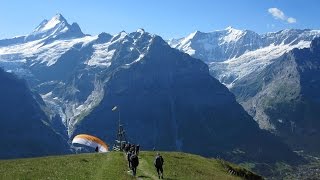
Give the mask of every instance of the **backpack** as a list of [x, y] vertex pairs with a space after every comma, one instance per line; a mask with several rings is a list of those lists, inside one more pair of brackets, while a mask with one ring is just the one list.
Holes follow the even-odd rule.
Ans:
[[155, 166], [157, 167], [161, 167], [162, 166], [164, 161], [163, 160], [162, 156], [157, 156], [155, 160]]
[[134, 155], [132, 155], [130, 159], [131, 161], [131, 163], [133, 167], [137, 167], [139, 163], [138, 155], [137, 157], [134, 153]]
[[131, 157], [132, 153], [130, 152], [128, 152], [127, 155], [127, 160], [130, 161], [131, 161]]

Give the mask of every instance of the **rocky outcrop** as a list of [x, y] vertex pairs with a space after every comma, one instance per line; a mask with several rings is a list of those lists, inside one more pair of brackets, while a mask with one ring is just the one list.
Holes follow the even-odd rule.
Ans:
[[45, 114], [37, 101], [39, 97], [28, 89], [25, 82], [16, 78], [14, 75], [7, 73], [0, 69], [0, 80], [1, 82], [0, 97], [1, 102], [0, 107], [0, 135], [2, 139], [1, 142], [0, 155], [0, 159], [29, 157], [49, 155], [60, 154], [64, 154], [70, 152], [66, 141], [63, 137], [53, 130]]

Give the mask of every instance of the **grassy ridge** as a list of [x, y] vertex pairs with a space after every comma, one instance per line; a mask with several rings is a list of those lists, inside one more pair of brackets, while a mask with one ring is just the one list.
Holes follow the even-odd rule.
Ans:
[[85, 154], [77, 155], [57, 156], [25, 159], [0, 161], [0, 179], [6, 180], [13, 179], [73, 179], [131, 179], [131, 176], [126, 173], [126, 164], [122, 153], [112, 153], [106, 154]]
[[[225, 170], [223, 166], [218, 161], [213, 159], [209, 159], [199, 156], [190, 154], [174, 152], [162, 152], [161, 154], [163, 157], [165, 162], [164, 165], [164, 177], [170, 179], [240, 179], [240, 178], [228, 174], [227, 170]], [[148, 174], [144, 174], [146, 171], [153, 175], [153, 177], [157, 177], [156, 171], [153, 165], [154, 158], [155, 156], [155, 152], [143, 152], [140, 156], [140, 160], [141, 164], [139, 168], [138, 176], [149, 177]]]
[[[136, 178], [132, 177], [128, 170], [127, 164], [124, 154], [119, 152], [112, 152], [108, 153], [99, 153], [74, 155], [58, 156], [36, 158], [12, 160], [0, 160], [0, 179], [4, 179], [8, 180], [13, 179], [100, 179], [157, 179], [157, 175], [153, 163], [155, 152], [141, 152], [139, 157], [140, 163], [138, 167]], [[219, 161], [212, 159], [208, 159], [200, 156], [183, 153], [173, 152], [162, 152], [161, 154], [164, 158], [165, 162], [164, 169], [164, 179], [217, 179], [221, 180], [228, 179], [242, 179], [240, 178], [229, 174]]]

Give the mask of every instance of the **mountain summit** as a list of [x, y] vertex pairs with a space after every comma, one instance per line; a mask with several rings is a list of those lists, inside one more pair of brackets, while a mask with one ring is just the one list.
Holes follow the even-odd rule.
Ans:
[[49, 20], [43, 20], [33, 32], [25, 37], [25, 40], [28, 41], [45, 38], [51, 37], [52, 38], [71, 38], [80, 37], [84, 36], [78, 24], [76, 23], [71, 24], [73, 25], [68, 24], [67, 20], [60, 14], [57, 14]]
[[207, 33], [198, 31], [192, 33], [184, 38], [178, 39], [173, 39], [168, 42], [171, 46], [196, 58], [198, 58], [206, 62], [218, 62], [235, 57], [242, 55], [245, 51], [256, 49], [260, 46], [260, 38], [258, 34], [252, 31], [246, 30], [239, 30], [228, 26], [225, 30], [219, 30]]

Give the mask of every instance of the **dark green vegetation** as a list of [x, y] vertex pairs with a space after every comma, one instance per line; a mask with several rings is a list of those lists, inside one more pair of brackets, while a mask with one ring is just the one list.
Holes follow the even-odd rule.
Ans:
[[306, 161], [305, 163], [297, 165], [290, 165], [282, 162], [274, 163], [276, 164], [254, 163], [244, 163], [238, 164], [242, 167], [246, 167], [248, 169], [253, 170], [262, 174], [268, 179], [277, 179], [275, 180], [282, 179], [286, 180], [299, 179], [319, 179], [320, 175], [320, 158], [315, 156], [312, 156], [307, 154], [302, 151], [296, 153], [303, 157]]
[[[115, 152], [111, 152], [106, 154], [85, 154], [77, 155], [57, 156], [37, 158], [10, 160], [4, 160], [0, 161], [0, 179], [134, 179], [128, 171], [126, 159], [123, 153]], [[165, 152], [161, 153], [165, 160], [164, 171], [164, 179], [217, 179], [221, 180], [226, 179], [242, 179], [238, 176], [229, 174], [228, 170], [226, 166], [232, 167], [233, 171], [250, 174], [253, 176], [258, 177], [250, 172], [235, 165], [222, 161], [213, 159], [209, 159], [199, 156], [190, 154], [174, 152]], [[158, 179], [153, 164], [153, 159], [156, 152], [142, 152], [139, 157], [140, 163], [137, 173], [137, 179]]]

